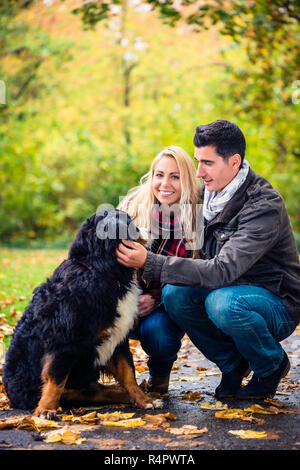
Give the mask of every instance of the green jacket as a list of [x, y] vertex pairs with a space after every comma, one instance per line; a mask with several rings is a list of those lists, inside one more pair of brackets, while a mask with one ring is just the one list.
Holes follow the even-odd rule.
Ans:
[[281, 196], [266, 179], [256, 173], [250, 168], [248, 176], [243, 184], [221, 212], [213, 219], [205, 224], [204, 231], [204, 240], [201, 259], [184, 259], [159, 255], [148, 252], [142, 278], [147, 281], [158, 280], [163, 284], [185, 285], [208, 289], [215, 289], [233, 285], [253, 285], [263, 287], [280, 297], [285, 303], [291, 315], [298, 325], [300, 318], [300, 264], [295, 240], [285, 204]]

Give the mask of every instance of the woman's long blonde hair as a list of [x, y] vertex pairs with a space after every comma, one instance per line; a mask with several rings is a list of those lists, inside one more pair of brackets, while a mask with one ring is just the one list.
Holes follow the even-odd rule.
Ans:
[[138, 227], [150, 230], [151, 224], [151, 212], [154, 204], [160, 204], [153, 194], [152, 185], [153, 177], [156, 165], [164, 157], [174, 158], [178, 166], [180, 175], [181, 189], [181, 197], [178, 204], [180, 208], [180, 221], [185, 230], [189, 234], [194, 233], [194, 238], [189, 240], [193, 247], [193, 257], [196, 257], [196, 246], [200, 247], [196, 240], [196, 212], [200, 197], [200, 186], [196, 178], [196, 169], [192, 159], [185, 150], [177, 146], [171, 146], [162, 150], [153, 160], [149, 172], [144, 175], [140, 180], [140, 185], [130, 190], [118, 206], [119, 209], [126, 211]]

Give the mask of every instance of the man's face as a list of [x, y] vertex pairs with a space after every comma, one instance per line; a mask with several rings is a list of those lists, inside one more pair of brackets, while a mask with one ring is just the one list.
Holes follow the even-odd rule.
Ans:
[[197, 174], [195, 175], [199, 178], [202, 178], [204, 184], [208, 191], [215, 191], [219, 192], [227, 186], [236, 175], [238, 173], [241, 162], [241, 158], [239, 154], [233, 154], [227, 161], [217, 154], [215, 146], [204, 146], [202, 147], [195, 147], [194, 156], [198, 163]]

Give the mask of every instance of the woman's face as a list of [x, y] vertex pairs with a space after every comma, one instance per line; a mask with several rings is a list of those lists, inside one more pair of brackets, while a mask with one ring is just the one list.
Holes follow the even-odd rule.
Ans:
[[153, 193], [156, 198], [161, 204], [165, 204], [172, 205], [178, 203], [180, 199], [181, 195], [181, 186], [179, 169], [176, 160], [172, 157], [165, 156], [160, 159], [156, 165], [154, 169], [153, 177], [152, 182], [152, 187]]

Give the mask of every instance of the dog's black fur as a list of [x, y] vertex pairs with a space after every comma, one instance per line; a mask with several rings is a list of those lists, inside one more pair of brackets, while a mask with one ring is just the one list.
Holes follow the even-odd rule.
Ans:
[[[97, 347], [103, 343], [105, 336], [101, 336], [114, 322], [119, 315], [117, 309], [118, 303], [132, 287], [135, 273], [133, 269], [124, 267], [117, 262], [116, 249], [120, 241], [119, 237], [102, 239], [97, 234], [97, 227], [100, 221], [105, 231], [114, 226], [121, 230], [120, 211], [111, 210], [96, 214], [83, 223], [69, 251], [68, 259], [61, 263], [47, 281], [34, 290], [34, 296], [17, 325], [7, 354], [3, 372], [3, 382], [12, 407], [29, 410], [38, 407], [35, 414], [40, 415], [47, 411], [48, 404], [38, 405], [46, 382], [50, 381], [57, 385], [66, 382], [59, 394], [68, 389], [85, 390], [92, 384], [98, 381], [101, 370], [113, 373], [120, 381], [120, 373], [114, 373], [118, 368], [118, 362], [122, 356], [131, 371], [134, 367], [127, 337], [116, 348], [108, 367], [97, 364]], [[139, 406], [146, 407], [153, 401], [143, 393], [141, 398], [136, 400], [131, 395], [131, 401], [135, 401]], [[125, 221], [127, 231], [131, 220], [126, 213]], [[136, 238], [128, 233], [127, 238], [132, 240]], [[121, 383], [129, 394], [128, 385]], [[123, 226], [121, 237], [125, 239]]]

